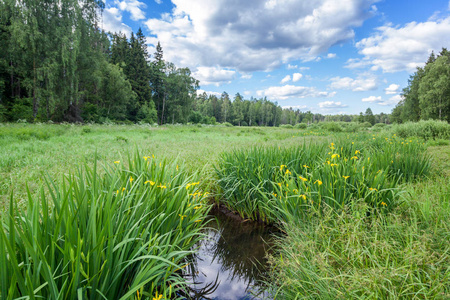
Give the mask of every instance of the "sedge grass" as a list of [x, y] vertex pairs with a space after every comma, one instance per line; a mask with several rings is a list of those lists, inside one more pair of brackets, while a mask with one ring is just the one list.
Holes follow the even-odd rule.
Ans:
[[41, 188], [41, 195], [38, 200], [29, 193], [26, 210], [19, 209], [11, 195], [9, 211], [2, 216], [2, 229], [0, 233], [0, 280], [1, 284], [0, 297], [4, 299], [28, 298], [65, 299], [119, 299], [163, 297], [171, 298], [183, 287], [184, 281], [178, 274], [186, 257], [194, 251], [193, 247], [200, 239], [203, 219], [209, 208], [204, 199], [205, 193], [200, 188], [198, 174], [189, 175], [177, 164], [142, 156], [138, 152], [128, 158], [126, 163], [117, 161], [106, 166], [100, 176], [95, 163], [93, 168], [82, 166], [76, 173], [67, 175], [57, 183], [50, 177], [46, 179], [50, 197]]

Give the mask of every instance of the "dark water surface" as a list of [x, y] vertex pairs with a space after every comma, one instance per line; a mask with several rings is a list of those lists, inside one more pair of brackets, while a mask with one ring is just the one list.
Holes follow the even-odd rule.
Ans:
[[273, 247], [273, 234], [270, 229], [254, 222], [245, 222], [215, 209], [210, 215], [209, 228], [204, 232], [210, 237], [201, 242], [199, 251], [186, 271], [190, 283], [190, 294], [192, 299], [238, 300], [243, 299], [273, 299], [264, 291], [264, 286], [258, 281], [266, 279], [267, 260], [265, 256], [269, 248]]

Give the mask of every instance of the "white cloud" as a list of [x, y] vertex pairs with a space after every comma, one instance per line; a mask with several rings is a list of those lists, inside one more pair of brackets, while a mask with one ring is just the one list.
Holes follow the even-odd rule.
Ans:
[[380, 96], [369, 96], [371, 97], [363, 98], [362, 101], [363, 102], [377, 103], [382, 102], [382, 97]]
[[295, 69], [299, 68], [298, 67], [298, 65], [294, 65], [288, 64], [287, 67], [288, 70]]
[[349, 58], [344, 66], [346, 68], [354, 69], [355, 68], [363, 68], [371, 64], [372, 63], [368, 60], [361, 59], [355, 58], [356, 59], [351, 58], [350, 60]]
[[450, 41], [448, 38], [450, 35], [450, 17], [433, 21], [421, 22], [411, 22], [402, 27], [389, 25], [384, 26], [377, 28], [377, 33], [367, 38], [363, 39], [356, 44], [360, 54], [364, 55], [363, 62], [367, 61], [373, 66], [372, 69], [381, 69], [385, 72], [392, 72], [405, 71], [414, 72], [417, 66], [423, 66], [432, 50], [439, 52], [442, 47], [450, 47]]
[[330, 85], [331, 88], [336, 89], [342, 89], [356, 91], [366, 91], [373, 90], [377, 89], [377, 81], [376, 77], [370, 75], [368, 76], [360, 76], [355, 79], [348, 77], [337, 77], [331, 78], [332, 83]]
[[353, 28], [361, 26], [366, 19], [373, 15], [371, 5], [379, 0], [313, 0], [309, 1], [287, 0], [254, 1], [222, 0], [172, 0], [174, 8], [170, 14], [164, 15], [162, 19], [148, 19], [146, 24], [154, 37], [153, 44], [160, 40], [166, 59], [180, 66], [194, 68], [198, 66], [233, 68], [240, 72], [263, 71], [272, 70], [289, 61], [313, 59], [325, 52], [332, 46], [354, 38], [355, 34]]
[[329, 59], [334, 58], [337, 56], [335, 53], [328, 53], [326, 57], [327, 58]]
[[299, 81], [303, 76], [301, 73], [294, 73], [292, 76], [292, 81], [295, 82]]
[[392, 84], [384, 90], [387, 95], [398, 94], [398, 91], [400, 87], [401, 86], [396, 84]]
[[107, 32], [120, 32], [125, 33], [128, 37], [130, 36], [132, 31], [130, 27], [122, 22], [122, 14], [120, 10], [118, 8], [114, 7], [109, 7], [111, 8], [105, 8], [103, 12], [103, 22], [101, 22], [102, 28], [104, 30]]
[[158, 4], [162, 4], [162, 0], [153, 0]]
[[287, 82], [291, 81], [291, 77], [292, 76], [288, 75], [284, 77], [281, 81], [282, 85], [283, 84]]
[[245, 74], [241, 74], [241, 78], [244, 79], [251, 79], [253, 75], [248, 73], [243, 73]]
[[141, 8], [145, 9], [148, 6], [144, 3], [136, 0], [126, 0], [120, 1], [116, 0], [114, 3], [117, 5], [120, 10], [129, 12], [131, 15], [131, 19], [135, 21], [145, 19], [145, 14]]
[[228, 83], [235, 78], [236, 71], [232, 70], [223, 69], [218, 67], [198, 67], [196, 71], [192, 73], [193, 77], [199, 80], [201, 85], [208, 85], [213, 84], [218, 86], [224, 83]]
[[321, 108], [325, 109], [329, 109], [344, 108], [349, 106], [344, 104], [343, 104], [340, 102], [328, 101], [324, 101], [326, 102], [322, 102], [318, 103], [318, 106]]
[[379, 105], [386, 106], [391, 106], [396, 105], [401, 99], [402, 101], [402, 96], [398, 94], [393, 96], [387, 100], [383, 100], [381, 96], [372, 96], [365, 98], [362, 99], [362, 102], [374, 103]]
[[289, 85], [282, 86], [276, 86], [270, 87], [264, 90], [259, 90], [255, 93], [260, 97], [265, 96], [272, 100], [283, 100], [291, 98], [319, 97], [333, 97], [336, 93], [330, 93], [321, 91], [317, 91], [314, 87], [309, 87]]

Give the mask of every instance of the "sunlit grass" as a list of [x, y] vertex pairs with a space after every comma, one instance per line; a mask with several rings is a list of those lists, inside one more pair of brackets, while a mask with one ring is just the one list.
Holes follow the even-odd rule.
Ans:
[[101, 173], [97, 169], [97, 165], [80, 167], [77, 172], [63, 176], [61, 180], [49, 177], [45, 179], [50, 196], [46, 196], [42, 187], [40, 197], [34, 197], [29, 192], [26, 210], [19, 209], [11, 196], [9, 211], [2, 216], [2, 229], [0, 233], [0, 297], [14, 299], [26, 295], [31, 298], [60, 299], [130, 299], [138, 295], [150, 298], [158, 293], [168, 298], [174, 296], [176, 291], [182, 288], [184, 280], [178, 274], [185, 258], [194, 251], [193, 247], [202, 237], [200, 230], [209, 206], [205, 200], [205, 192], [200, 189], [200, 179], [198, 174], [186, 174], [184, 166], [136, 153], [123, 162], [117, 160], [106, 165]]

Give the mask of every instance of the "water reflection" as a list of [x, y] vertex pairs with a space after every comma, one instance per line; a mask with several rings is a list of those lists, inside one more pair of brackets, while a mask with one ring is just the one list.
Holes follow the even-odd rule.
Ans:
[[250, 222], [243, 222], [230, 217], [216, 210], [211, 213], [211, 218], [216, 219], [210, 221], [205, 233], [209, 236], [200, 245], [199, 250], [184, 274], [190, 278], [190, 298], [197, 299], [236, 300], [241, 299], [271, 299], [268, 295], [263, 292], [264, 288], [259, 281], [264, 279], [267, 262], [265, 256], [267, 251], [271, 246], [271, 232], [261, 225]]

